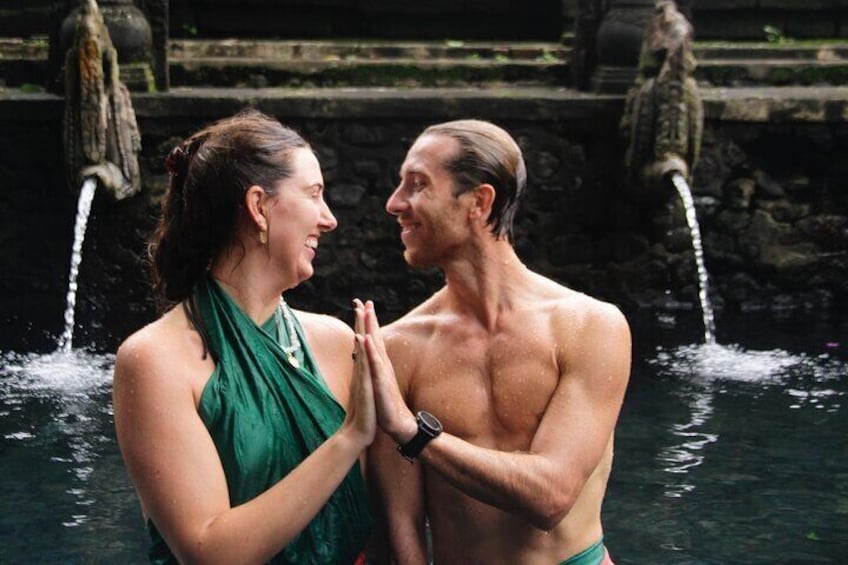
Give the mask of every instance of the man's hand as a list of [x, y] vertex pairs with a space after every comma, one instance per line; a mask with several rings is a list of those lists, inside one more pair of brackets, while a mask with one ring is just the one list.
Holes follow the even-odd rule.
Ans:
[[362, 336], [368, 359], [373, 385], [377, 416], [377, 422], [380, 428], [390, 436], [400, 445], [404, 445], [416, 435], [418, 429], [415, 417], [404, 401], [395, 376], [393, 367], [389, 358], [380, 332], [380, 328], [373, 304], [370, 300], [364, 303], [358, 299], [353, 299], [356, 314], [355, 331], [358, 336]]

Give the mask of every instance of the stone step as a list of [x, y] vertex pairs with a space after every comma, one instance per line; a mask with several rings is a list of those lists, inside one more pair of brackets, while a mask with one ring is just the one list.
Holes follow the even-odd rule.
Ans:
[[394, 86], [398, 87], [507, 84], [520, 85], [562, 85], [568, 82], [567, 64], [563, 62], [525, 61], [496, 62], [481, 60], [418, 59], [316, 60], [275, 60], [244, 58], [204, 58], [170, 60], [170, 76], [172, 85], [191, 86], [240, 86], [263, 87], [294, 86]]
[[780, 43], [758, 42], [696, 42], [693, 46], [694, 54], [698, 60], [707, 60], [714, 59], [723, 60], [746, 59], [789, 60], [828, 61], [848, 59], [848, 41], [812, 42], [798, 43], [794, 42]]
[[769, 85], [774, 86], [826, 84], [835, 85], [848, 85], [848, 41], [792, 42], [778, 43], [762, 42], [695, 42], [693, 47], [698, 66], [695, 72], [696, 78], [702, 86], [742, 86]]
[[344, 60], [398, 59], [491, 60], [501, 62], [515, 60], [567, 60], [570, 49], [558, 43], [544, 42], [492, 42], [447, 40], [443, 41], [317, 40], [282, 40], [228, 39], [220, 40], [198, 39], [171, 39], [169, 46], [169, 57], [173, 60], [232, 57], [241, 58], [323, 61]]
[[[164, 118], [180, 119], [188, 115], [210, 120], [236, 111], [247, 105], [254, 105], [270, 113], [291, 118], [336, 118], [401, 119], [432, 118], [453, 119], [472, 115], [486, 119], [561, 120], [581, 121], [595, 128], [616, 128], [625, 101], [622, 95], [595, 95], [564, 88], [543, 87], [457, 88], [392, 89], [388, 88], [232, 88], [178, 87], [166, 93], [133, 93], [133, 107], [139, 119]], [[720, 122], [768, 124], [800, 124], [823, 123], [844, 124], [848, 119], [848, 87], [829, 86], [817, 87], [781, 87], [758, 86], [730, 88], [701, 88], [706, 119]], [[54, 94], [0, 87], [0, 120], [23, 120], [36, 123], [48, 120], [61, 120], [64, 98]]]
[[565, 84], [568, 79], [567, 61], [569, 49], [556, 43], [524, 42], [510, 43], [449, 41], [431, 42], [360, 41], [174, 40], [170, 44], [169, 61], [172, 84], [190, 86], [400, 86], [405, 87], [498, 84], [539, 85]]
[[[519, 85], [564, 85], [568, 83], [568, 57], [570, 49], [560, 44], [547, 42], [388, 41], [198, 40], [175, 39], [169, 44], [169, 71], [172, 86], [262, 87], [269, 86], [445, 86], [514, 84]], [[47, 84], [47, 43], [28, 40], [0, 41], [0, 85]]]
[[[514, 84], [520, 86], [568, 86], [570, 46], [552, 42], [417, 41], [345, 40], [333, 41], [172, 39], [169, 45], [169, 61], [172, 86], [265, 87], [389, 86], [416, 87]], [[848, 41], [777, 43], [753, 42], [696, 42], [694, 46], [697, 61], [696, 78], [703, 87], [773, 85], [848, 85]], [[42, 86], [48, 83], [47, 59], [48, 45], [45, 37], [26, 38], [0, 38], [0, 86]]]
[[848, 85], [848, 60], [825, 60], [773, 59], [708, 59], [699, 61], [694, 75], [701, 86], [725, 86], [768, 85], [780, 86], [791, 85], [814, 85], [818, 84], [841, 85]]

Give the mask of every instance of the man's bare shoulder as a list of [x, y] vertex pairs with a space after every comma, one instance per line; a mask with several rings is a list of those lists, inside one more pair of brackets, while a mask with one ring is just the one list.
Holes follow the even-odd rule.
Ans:
[[627, 321], [620, 309], [615, 305], [566, 286], [537, 274], [534, 282], [536, 301], [536, 307], [551, 313], [553, 319], [566, 323], [571, 327], [598, 324], [618, 327], [627, 325]]
[[399, 338], [408, 338], [421, 337], [431, 334], [436, 325], [442, 320], [444, 311], [441, 296], [438, 292], [411, 310], [403, 316], [382, 328], [383, 336], [387, 343]]

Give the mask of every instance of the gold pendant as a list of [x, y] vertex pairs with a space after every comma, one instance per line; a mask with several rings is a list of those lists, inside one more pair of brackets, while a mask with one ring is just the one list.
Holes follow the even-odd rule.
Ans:
[[300, 367], [300, 364], [296, 357], [291, 353], [288, 353], [287, 356], [288, 360], [293, 367], [297, 369], [301, 368]]

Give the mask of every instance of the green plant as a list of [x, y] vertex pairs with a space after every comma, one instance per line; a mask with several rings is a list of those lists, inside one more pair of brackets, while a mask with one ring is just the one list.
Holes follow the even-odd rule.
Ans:
[[781, 30], [774, 26], [768, 24], [764, 26], [763, 30], [766, 36], [766, 40], [770, 43], [779, 43], [779, 44], [792, 42], [792, 40], [784, 35], [784, 34]]
[[550, 63], [554, 63], [558, 61], [557, 57], [549, 51], [545, 50], [534, 59], [539, 62]]
[[20, 90], [25, 93], [35, 93], [44, 92], [44, 88], [43, 86], [31, 83], [24, 83], [20, 85]]

